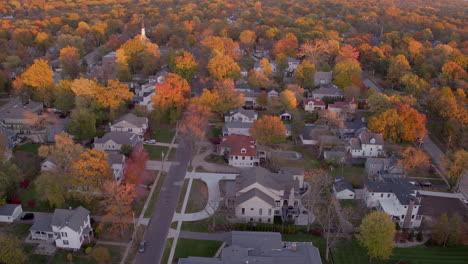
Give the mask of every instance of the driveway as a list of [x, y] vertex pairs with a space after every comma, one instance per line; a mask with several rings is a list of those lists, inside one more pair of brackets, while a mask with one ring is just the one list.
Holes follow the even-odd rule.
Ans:
[[193, 166], [196, 167], [200, 166], [201, 167], [205, 170], [210, 172], [227, 173], [239, 173], [240, 169], [227, 165], [218, 164], [216, 163], [212, 163], [205, 161], [205, 159], [208, 155], [213, 154], [212, 147], [210, 143], [205, 143], [206, 147], [207, 146], [205, 151], [195, 156], [193, 160]]

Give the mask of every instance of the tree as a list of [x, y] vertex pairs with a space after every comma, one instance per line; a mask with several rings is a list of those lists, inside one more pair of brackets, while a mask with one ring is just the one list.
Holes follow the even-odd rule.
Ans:
[[272, 67], [268, 59], [264, 58], [262, 58], [259, 63], [260, 64], [260, 68], [264, 75], [269, 78], [272, 76], [273, 70], [272, 72]]
[[146, 164], [148, 160], [148, 153], [143, 149], [145, 148], [141, 147], [134, 148], [129, 157], [125, 161], [125, 167], [124, 174], [125, 182], [129, 183], [136, 186], [142, 182], [145, 172], [146, 168]]
[[247, 80], [248, 84], [254, 87], [260, 87], [265, 88], [270, 86], [271, 84], [271, 80], [265, 75], [260, 72], [253, 69], [249, 71]]
[[450, 177], [450, 182], [453, 188], [454, 187], [458, 187], [460, 181], [462, 177], [464, 172], [468, 170], [468, 151], [462, 149], [453, 153], [449, 153], [448, 158], [444, 159], [442, 163], [442, 165], [447, 171], [447, 173]]
[[251, 50], [256, 40], [256, 33], [250, 30], [245, 30], [240, 33], [239, 38], [240, 42], [245, 49], [250, 50]]
[[446, 244], [450, 229], [448, 217], [446, 213], [442, 213], [444, 214], [440, 215], [431, 235], [432, 240], [437, 244], [445, 246]]
[[347, 87], [353, 83], [353, 76], [354, 74], [358, 74], [362, 72], [362, 70], [358, 61], [354, 59], [345, 59], [343, 60], [338, 62], [335, 66], [334, 71], [335, 77], [334, 82], [338, 87], [343, 88]]
[[400, 54], [391, 58], [390, 59], [389, 70], [388, 68], [387, 78], [392, 81], [396, 82], [400, 82], [402, 78], [411, 68], [408, 61], [405, 56]]
[[74, 108], [75, 104], [74, 105], [75, 99], [75, 95], [71, 88], [72, 84], [72, 81], [68, 80], [60, 80], [59, 84], [56, 85], [53, 89], [53, 93], [55, 100], [53, 104], [57, 109], [64, 113], [68, 113]]
[[289, 110], [293, 109], [297, 107], [297, 100], [294, 93], [290, 90], [284, 90], [284, 91], [280, 93], [280, 101], [282, 105], [284, 108]]
[[192, 160], [196, 152], [197, 152], [198, 142], [200, 142], [204, 139], [206, 131], [206, 127], [208, 122], [208, 116], [209, 108], [203, 105], [198, 104], [190, 103], [185, 114], [184, 115], [180, 125], [179, 130], [183, 136], [184, 144], [189, 149], [191, 158], [190, 159], [190, 165], [192, 164]]
[[263, 144], [275, 144], [280, 142], [286, 139], [286, 132], [287, 132], [286, 128], [278, 116], [264, 116], [259, 119], [254, 121], [250, 129], [250, 134], [256, 139], [258, 143]]
[[24, 179], [24, 175], [17, 165], [10, 161], [4, 161], [0, 166], [0, 204], [4, 204], [7, 198], [12, 196], [15, 192], [16, 194], [18, 184]]
[[403, 125], [402, 121], [397, 112], [396, 109], [390, 109], [377, 115], [370, 117], [368, 125], [369, 129], [377, 133], [382, 133], [385, 139], [390, 140], [397, 142], [401, 141], [401, 136], [403, 132]]
[[467, 77], [468, 75], [465, 70], [459, 65], [455, 62], [451, 61], [447, 61], [442, 67], [442, 75], [448, 84], [449, 84], [453, 85], [454, 81], [459, 79], [463, 79]]
[[427, 83], [424, 79], [420, 78], [416, 75], [411, 73], [407, 73], [402, 77], [401, 81], [402, 83], [405, 87], [405, 92], [414, 96], [417, 98], [421, 98], [426, 94], [430, 87], [429, 83]]
[[447, 239], [447, 246], [456, 246], [461, 244], [462, 242], [462, 236], [464, 233], [464, 228], [463, 221], [461, 217], [458, 213], [459, 212], [455, 212], [451, 217], [449, 223], [449, 233]]
[[428, 155], [423, 151], [419, 149], [417, 149], [413, 147], [408, 147], [403, 151], [402, 156], [402, 161], [405, 168], [408, 172], [413, 172], [420, 169], [425, 169], [427, 170], [430, 164], [430, 159]]
[[0, 259], [2, 263], [15, 264], [21, 264], [26, 262], [28, 258], [24, 250], [23, 246], [22, 241], [13, 235], [2, 232], [0, 232]]
[[83, 140], [90, 139], [94, 137], [96, 133], [96, 117], [94, 113], [87, 109], [83, 108], [77, 108], [71, 112], [70, 119], [71, 119], [68, 128], [69, 132], [78, 140]]
[[182, 51], [177, 53], [176, 54], [169, 64], [171, 71], [179, 75], [188, 81], [191, 81], [198, 70], [198, 64], [192, 54], [186, 51]]
[[241, 57], [241, 53], [240, 51], [239, 44], [231, 39], [226, 37], [210, 36], [205, 37], [200, 43], [201, 47], [205, 54], [219, 54], [224, 55], [233, 59], [237, 59]]
[[109, 80], [108, 85], [104, 87], [99, 85], [95, 86], [93, 93], [97, 101], [102, 107], [106, 108], [110, 108], [111, 112], [115, 110], [119, 107], [126, 101], [132, 99], [133, 93], [129, 89], [128, 85], [114, 80]]
[[20, 90], [23, 89], [27, 90], [31, 92], [34, 99], [39, 101], [46, 102], [50, 102], [52, 98], [52, 89], [54, 85], [53, 72], [50, 68], [48, 61], [41, 59], [36, 59], [32, 65], [25, 70], [15, 82], [18, 85], [14, 85], [15, 88]]
[[378, 211], [374, 211], [366, 216], [363, 220], [359, 228], [359, 233], [357, 237], [361, 245], [367, 249], [368, 255], [378, 258], [383, 259], [387, 259], [391, 256], [394, 246], [393, 241], [395, 233], [395, 225], [392, 221], [390, 216], [384, 212]]
[[60, 50], [60, 53], [59, 60], [61, 64], [62, 68], [62, 75], [70, 78], [73, 79], [77, 77], [80, 71], [80, 58], [79, 51], [76, 47], [68, 46]]
[[357, 60], [359, 56], [359, 51], [358, 51], [352, 46], [348, 44], [347, 44], [343, 46], [342, 46], [337, 57], [336, 58], [336, 62], [337, 62], [348, 59], [352, 59]]
[[418, 139], [422, 140], [426, 137], [427, 133], [426, 124], [426, 117], [424, 114], [420, 113], [415, 109], [406, 104], [401, 104], [397, 106], [397, 111], [403, 125], [403, 130], [401, 135], [401, 139], [405, 141], [414, 141]]
[[98, 246], [94, 248], [93, 247], [92, 253], [91, 253], [94, 260], [98, 263], [106, 263], [111, 257], [108, 249], [104, 247]]
[[259, 95], [257, 96], [256, 101], [257, 104], [264, 107], [268, 106], [269, 100], [268, 93], [267, 95], [266, 91], [261, 91]]
[[307, 60], [309, 60], [312, 64], [321, 66], [326, 61], [328, 56], [332, 49], [330, 48], [330, 44], [328, 41], [321, 39], [314, 39], [313, 41], [307, 40], [306, 39], [305, 43], [301, 45], [299, 49], [298, 56], [303, 57]]
[[105, 182], [104, 189], [104, 207], [105, 215], [103, 216], [103, 220], [100, 225], [102, 229], [106, 222], [110, 222], [111, 225], [108, 231], [119, 234], [122, 238], [127, 229], [132, 223], [131, 219], [132, 219], [133, 210], [132, 203], [134, 202], [136, 195], [135, 190], [135, 186], [131, 184], [126, 183], [124, 184], [120, 184], [114, 180], [110, 180]]
[[183, 109], [187, 103], [190, 92], [190, 87], [187, 81], [177, 74], [169, 73], [166, 78], [164, 82], [156, 85], [156, 96], [151, 99], [154, 104], [156, 119], [163, 122], [174, 123], [179, 119]]
[[119, 152], [119, 153], [123, 155], [127, 158], [131, 155], [132, 151], [132, 146], [127, 144], [123, 144], [120, 149]]
[[72, 164], [73, 174], [71, 183], [76, 195], [81, 200], [88, 204], [97, 196], [101, 196], [108, 181], [114, 181], [114, 177], [108, 161], [108, 156], [106, 152], [94, 149], [89, 149], [81, 154], [78, 160], [77, 160]]
[[214, 79], [218, 80], [222, 80], [228, 78], [233, 79], [237, 79], [241, 76], [240, 72], [240, 68], [238, 64], [229, 56], [219, 53], [213, 57], [208, 63], [208, 70], [210, 74]]
[[311, 89], [314, 88], [314, 75], [316, 71], [315, 65], [308, 60], [305, 60], [300, 63], [295, 72], [293, 78], [295, 83], [307, 89]]
[[234, 82], [232, 79], [225, 79], [214, 83], [214, 87], [212, 91], [205, 89], [200, 97], [192, 99], [192, 102], [196, 104], [201, 104], [209, 107], [211, 111], [218, 115], [218, 117], [221, 117], [230, 109], [242, 106], [244, 103], [243, 94], [236, 92]]
[[295, 96], [298, 103], [299, 103], [303, 101], [304, 93], [304, 88], [298, 85], [288, 85], [286, 89], [294, 93]]
[[68, 171], [70, 168], [70, 164], [77, 160], [80, 155], [83, 151], [83, 147], [79, 144], [75, 144], [71, 137], [66, 132], [62, 132], [55, 136], [55, 145], [53, 146], [43, 145], [39, 148], [38, 153], [40, 157], [49, 159], [56, 167], [63, 171]]

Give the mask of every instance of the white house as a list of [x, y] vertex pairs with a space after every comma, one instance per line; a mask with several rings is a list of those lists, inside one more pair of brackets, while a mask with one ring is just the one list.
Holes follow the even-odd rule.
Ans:
[[121, 181], [124, 177], [125, 159], [125, 155], [123, 155], [118, 153], [114, 153], [110, 152], [112, 153], [108, 153], [108, 162], [113, 172], [116, 181]]
[[6, 204], [2, 206], [0, 206], [0, 222], [4, 222], [9, 223], [14, 222], [21, 214], [23, 212], [21, 204]]
[[113, 131], [129, 132], [135, 134], [142, 136], [143, 136], [146, 131], [148, 127], [148, 118], [144, 117], [138, 117], [131, 113], [129, 113], [125, 115], [116, 120], [113, 124], [110, 125], [110, 130]]
[[236, 93], [237, 92], [243, 94], [244, 98], [244, 106], [250, 108], [252, 108], [256, 106], [256, 100], [261, 91], [261, 89], [257, 87], [253, 87], [249, 85], [243, 84], [239, 84], [235, 86]]
[[49, 171], [55, 168], [56, 168], [56, 164], [55, 164], [50, 160], [47, 158], [41, 163], [41, 171]]
[[404, 167], [401, 161], [396, 158], [392, 156], [393, 157], [387, 158], [370, 158], [366, 159], [365, 168], [366, 172], [367, 172], [369, 177], [377, 176], [381, 177], [394, 178], [400, 178], [406, 176], [406, 172]]
[[55, 242], [56, 247], [61, 248], [75, 250], [80, 249], [82, 244], [87, 238], [89, 243], [92, 235], [92, 230], [90, 222], [90, 212], [82, 207], [80, 206], [74, 209], [55, 209], [53, 216], [48, 215], [36, 220], [30, 229], [31, 240], [41, 240], [51, 242]]
[[[262, 71], [264, 70], [261, 68], [260, 60], [259, 60], [254, 63], [254, 70], [262, 74], [266, 74]], [[275, 62], [270, 62], [270, 66], [272, 73], [275, 73], [277, 69], [277, 66]]]
[[247, 110], [240, 107], [239, 108], [235, 108], [228, 111], [224, 116], [225, 122], [234, 122], [249, 123], [253, 123], [258, 118], [258, 114], [253, 110]]
[[241, 135], [231, 135], [222, 137], [219, 146], [219, 154], [228, 156], [227, 157], [229, 165], [236, 167], [251, 167], [259, 165], [259, 158], [257, 154], [256, 143], [255, 139], [249, 136]]
[[300, 63], [300, 60], [294, 59], [296, 58], [287, 57], [288, 65], [288, 69], [286, 70], [290, 73], [292, 73], [296, 70]]
[[333, 188], [333, 192], [336, 198], [339, 199], [356, 199], [356, 193], [352, 185], [347, 181], [342, 178], [338, 178], [334, 180]]
[[292, 114], [287, 110], [281, 110], [279, 114], [280, 120], [284, 120], [289, 121], [287, 120], [292, 120]]
[[253, 123], [233, 122], [228, 122], [226, 123], [225, 123], [222, 129], [222, 134], [223, 136], [236, 135], [241, 135], [250, 136], [250, 131], [249, 131], [252, 124]]
[[98, 150], [109, 151], [119, 151], [123, 145], [128, 145], [132, 147], [142, 144], [142, 137], [136, 134], [130, 132], [112, 131], [107, 133], [101, 138], [95, 137], [94, 142], [94, 148]]
[[382, 134], [378, 133], [373, 133], [365, 128], [355, 132], [357, 136], [350, 139], [348, 143], [347, 150], [352, 156], [353, 158], [372, 157], [376, 157], [384, 155], [383, 147], [384, 145], [384, 140]]
[[133, 98], [133, 102], [136, 104], [144, 106], [150, 111], [153, 110], [153, 105], [152, 98], [156, 95], [155, 90], [156, 80], [149, 80], [151, 81], [145, 84], [144, 84], [140, 87], [135, 89], [135, 94]]
[[418, 195], [417, 187], [413, 185], [406, 179], [392, 178], [385, 178], [380, 182], [366, 182], [364, 189], [364, 199], [368, 207], [372, 207], [385, 212], [391, 216], [393, 220], [403, 228], [417, 228], [420, 226], [422, 219], [422, 215], [418, 213], [421, 207]]
[[296, 222], [304, 210], [301, 204], [301, 193], [303, 189], [303, 170], [295, 172], [281, 171], [278, 173], [273, 173], [262, 167], [254, 167], [249, 169], [242, 171], [235, 181], [235, 185], [233, 193], [228, 194], [228, 200], [227, 198], [228, 207], [232, 209], [234, 217], [241, 222], [247, 222], [272, 223], [274, 216], [280, 216], [285, 221], [289, 221]]
[[320, 99], [309, 98], [304, 100], [304, 107], [305, 111], [309, 112], [313, 112], [318, 110], [322, 110], [326, 108], [326, 104]]

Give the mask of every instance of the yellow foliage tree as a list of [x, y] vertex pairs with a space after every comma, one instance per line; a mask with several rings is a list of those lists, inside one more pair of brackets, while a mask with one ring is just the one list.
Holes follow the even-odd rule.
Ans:
[[45, 102], [50, 102], [52, 98], [52, 90], [54, 85], [53, 72], [50, 68], [49, 62], [45, 60], [41, 59], [36, 59], [32, 65], [18, 78], [18, 82], [23, 85], [15, 86], [15, 88], [24, 89], [24, 87], [19, 86], [25, 85], [32, 90], [32, 94], [35, 99]]
[[293, 109], [297, 107], [297, 100], [295, 94], [295, 93], [290, 90], [284, 90], [280, 95], [280, 101], [284, 108], [288, 109], [289, 110]]
[[240, 68], [238, 64], [229, 56], [219, 53], [208, 62], [208, 70], [210, 74], [214, 79], [218, 80], [222, 80], [227, 78], [236, 79], [240, 78]]
[[286, 128], [278, 116], [264, 116], [259, 119], [254, 121], [250, 129], [250, 134], [256, 139], [258, 143], [263, 144], [273, 144], [278, 143], [282, 141], [286, 138], [287, 129]]

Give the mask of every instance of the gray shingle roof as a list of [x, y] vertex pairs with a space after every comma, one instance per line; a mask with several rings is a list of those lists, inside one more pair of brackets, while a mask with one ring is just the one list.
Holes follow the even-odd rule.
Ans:
[[129, 113], [125, 115], [116, 120], [113, 124], [114, 125], [115, 125], [122, 121], [125, 121], [139, 128], [143, 127], [147, 122], [147, 118], [145, 117], [138, 117], [135, 115], [131, 113]]
[[52, 229], [51, 224], [53, 216], [51, 215], [46, 215], [43, 217], [35, 220], [33, 225], [31, 226], [30, 230], [33, 231], [52, 232]]
[[318, 71], [314, 73], [314, 79], [317, 80], [326, 80], [330, 82], [331, 82], [332, 78], [332, 73], [331, 71], [329, 72]]
[[294, 187], [297, 191], [299, 188], [299, 181], [294, 179], [292, 175], [284, 173], [273, 173], [262, 167], [252, 167], [241, 172], [236, 181], [236, 186], [237, 192], [255, 183], [258, 183], [268, 188], [276, 190], [289, 190]]
[[256, 118], [254, 117], [258, 114], [253, 110], [247, 110], [243, 108], [239, 107], [239, 108], [230, 109], [225, 115], [227, 116], [231, 116], [235, 114], [239, 113], [246, 116], [250, 118]]
[[332, 86], [323, 86], [319, 88], [312, 91], [312, 95], [320, 95], [334, 97], [340, 97], [344, 96], [344, 94], [342, 90], [336, 87]]
[[135, 146], [136, 145], [141, 141], [138, 135], [132, 134], [134, 133], [119, 131], [112, 131], [107, 133], [101, 138], [96, 138], [94, 142], [100, 144], [104, 143], [110, 140], [114, 141], [116, 143], [121, 145], [126, 144], [131, 146]]
[[335, 190], [338, 192], [345, 190], [349, 190], [353, 192], [355, 192], [355, 191], [352, 185], [347, 181], [342, 178], [337, 178], [334, 183]]
[[21, 207], [21, 205], [17, 204], [6, 204], [2, 206], [0, 206], [0, 215], [5, 216], [11, 216], [16, 208], [19, 207]]
[[109, 153], [108, 151], [108, 160], [109, 164], [123, 164], [124, 162], [124, 155], [117, 153]]
[[257, 197], [274, 207], [275, 203], [274, 199], [269, 196], [263, 192], [255, 188], [254, 188], [238, 196], [235, 201], [236, 205], [242, 204], [242, 203], [251, 199], [254, 197]]
[[56, 209], [52, 218], [51, 225], [53, 226], [64, 227], [66, 226], [77, 232], [79, 231], [80, 227], [87, 219], [90, 213], [88, 210], [80, 206], [72, 210], [64, 209]]
[[11, 107], [13, 108], [9, 108], [6, 112], [3, 113], [2, 117], [3, 119], [7, 118], [12, 119], [28, 119], [33, 116], [38, 116], [30, 110], [22, 107]]
[[384, 178], [384, 181], [378, 182], [367, 182], [365, 185], [368, 191], [372, 192], [387, 193], [394, 193], [402, 205], [409, 205], [410, 200], [415, 200], [415, 204], [420, 204], [416, 197], [412, 195], [418, 188], [410, 183], [407, 179], [395, 178]]

